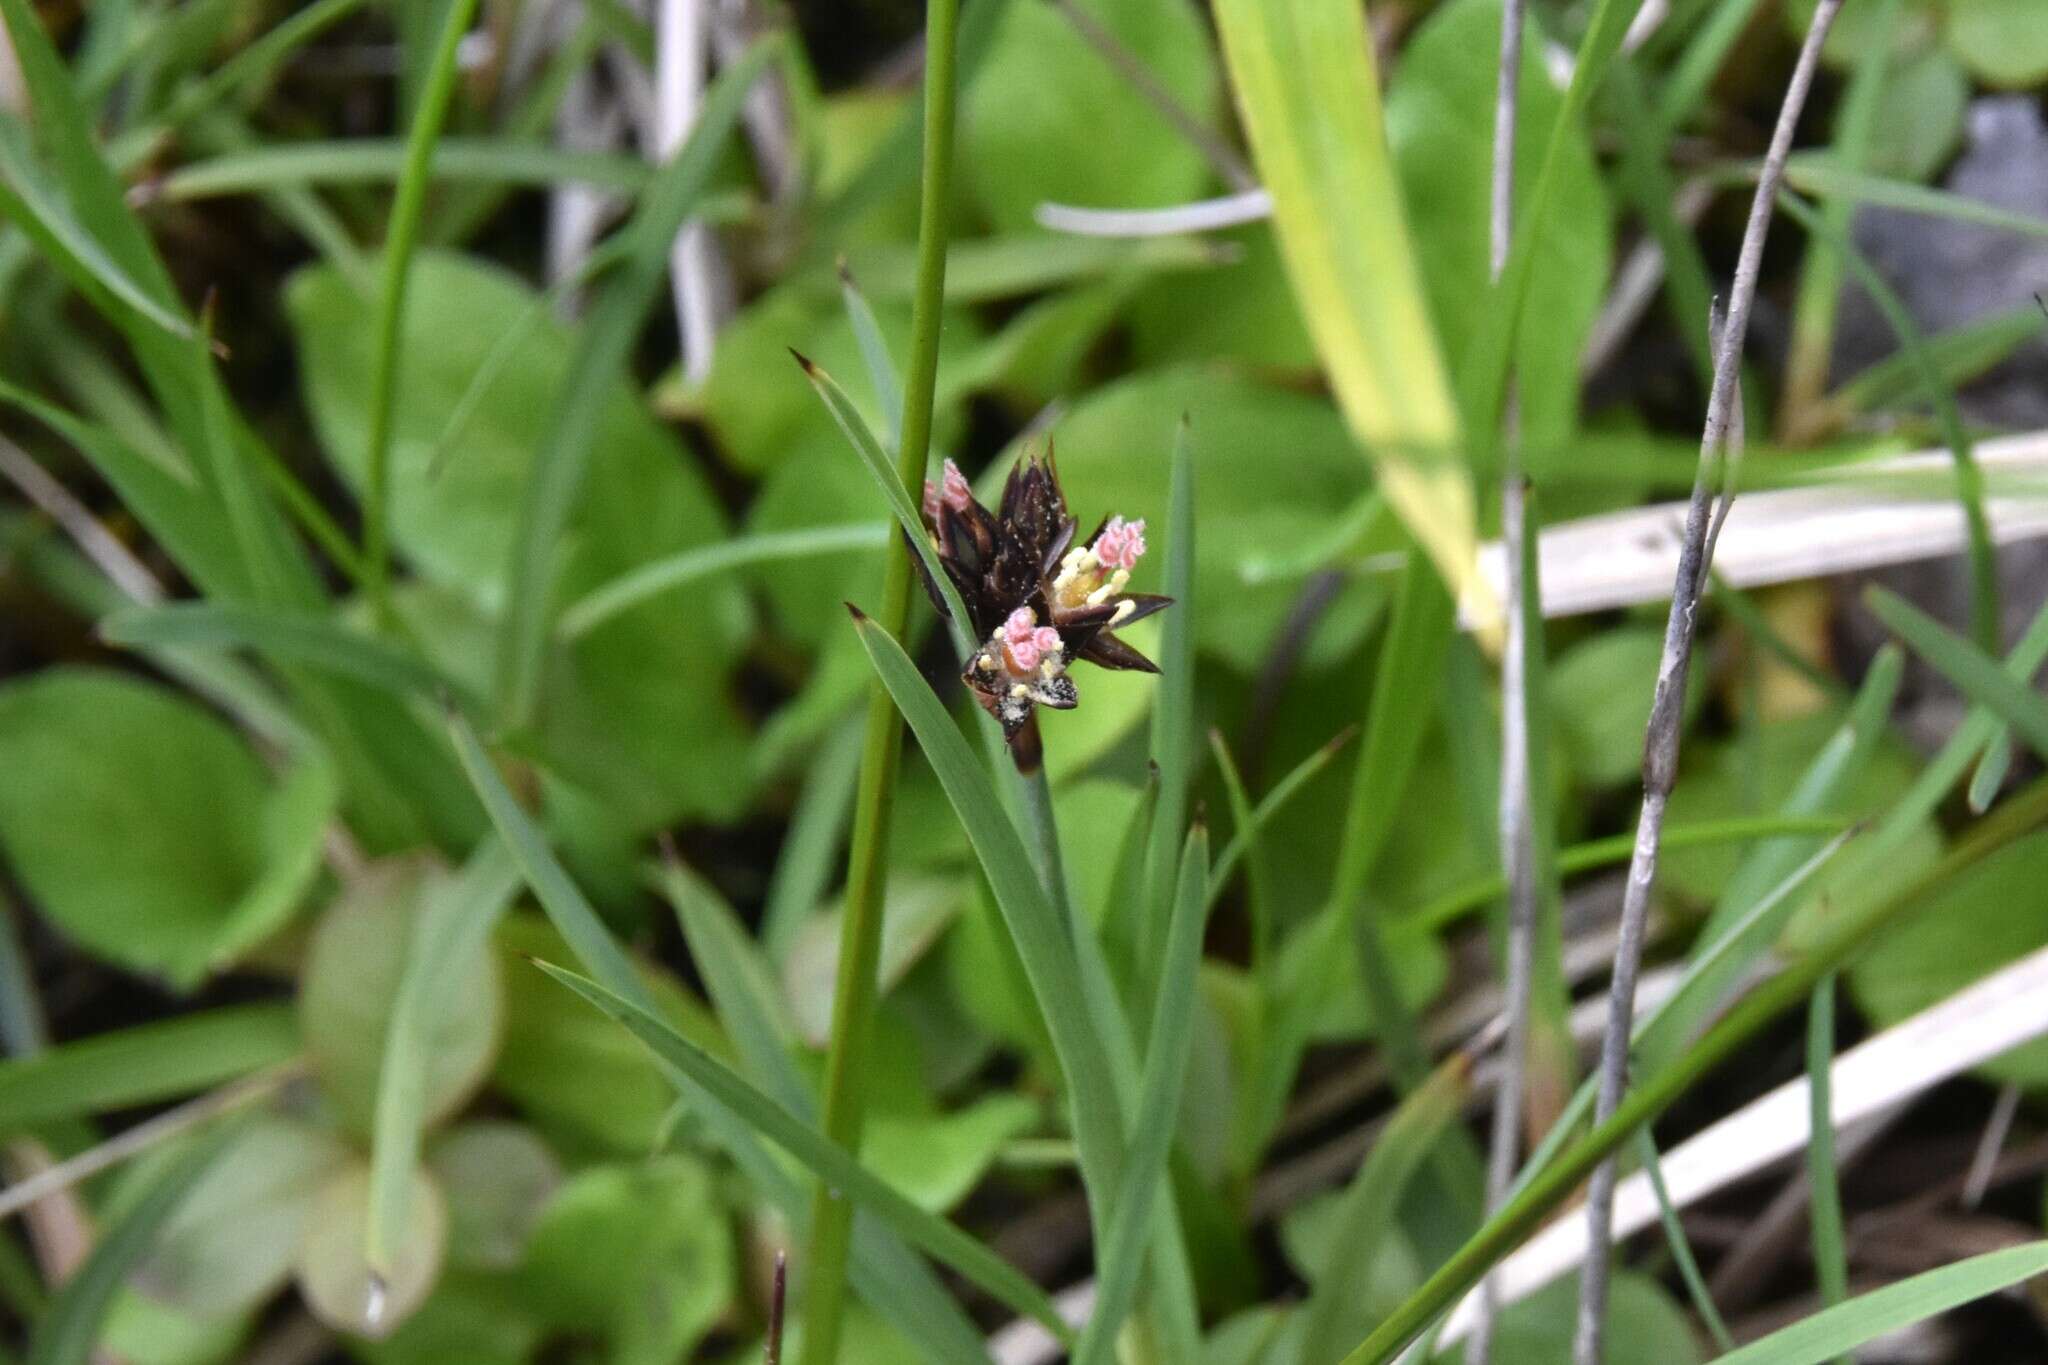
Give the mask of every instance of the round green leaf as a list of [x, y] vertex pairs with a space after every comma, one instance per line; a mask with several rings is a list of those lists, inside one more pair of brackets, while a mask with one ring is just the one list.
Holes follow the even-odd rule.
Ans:
[[39, 910], [65, 934], [108, 962], [191, 986], [230, 945], [247, 946], [252, 903], [264, 926], [291, 907], [317, 867], [317, 836], [326, 819], [279, 818], [279, 796], [254, 753], [216, 715], [166, 688], [110, 671], [57, 667], [0, 688], [0, 845]]
[[1992, 85], [2015, 88], [2032, 86], [2048, 78], [2048, 14], [2036, 0], [1949, 0], [1946, 36], [1950, 48], [1979, 78]]
[[1901, 61], [1885, 81], [1885, 98], [1877, 102], [1870, 138], [1870, 169], [1873, 173], [1924, 182], [1949, 159], [1961, 142], [1970, 89], [1969, 79], [1953, 55], [1940, 47], [1933, 47]]
[[[1600, 632], [1561, 653], [1553, 666], [1547, 695], [1574, 773], [1589, 786], [1602, 787], [1625, 783], [1640, 771], [1649, 712], [1662, 653], [1662, 631], [1641, 626]], [[1704, 674], [1696, 671], [1689, 678], [1686, 700], [1687, 720], [1696, 714], [1704, 696]]]
[[681, 1154], [651, 1160], [584, 1170], [562, 1187], [536, 1226], [522, 1275], [530, 1307], [548, 1323], [603, 1335], [613, 1365], [665, 1365], [686, 1358], [730, 1303], [737, 1288], [732, 1228], [710, 1172]]
[[[327, 911], [314, 935], [301, 984], [299, 1011], [307, 1052], [325, 1092], [345, 1122], [361, 1134], [370, 1131], [392, 1009], [413, 945], [414, 931], [429, 898], [449, 886], [449, 874], [422, 858], [376, 864]], [[421, 1114], [429, 1125], [455, 1112], [480, 1085], [497, 1051], [503, 1007], [497, 964], [488, 950], [479, 949], [454, 966], [435, 998], [437, 1008], [424, 1031], [427, 1051]]]
[[559, 1162], [546, 1144], [531, 1129], [508, 1121], [481, 1121], [460, 1126], [436, 1141], [427, 1152], [426, 1165], [445, 1192], [450, 1217], [449, 1260], [452, 1267], [473, 1269], [507, 1269], [520, 1262], [533, 1224], [563, 1178]]
[[[960, 175], [986, 216], [1000, 229], [1030, 228], [1037, 205], [1044, 201], [1111, 207], [1151, 207], [1195, 198], [1209, 178], [1200, 155], [1129, 82], [1049, 4], [1005, 5], [990, 47], [962, 101], [959, 155]], [[1151, 74], [1193, 116], [1213, 125], [1220, 101], [1220, 80], [1206, 30], [1195, 8], [1176, 0], [1075, 0], [1076, 4], [1143, 63]]]
[[424, 1169], [416, 1171], [405, 1225], [395, 1239], [395, 1253], [388, 1279], [375, 1281], [364, 1256], [369, 1187], [368, 1165], [356, 1161], [329, 1178], [319, 1192], [297, 1264], [298, 1285], [308, 1306], [321, 1321], [349, 1335], [378, 1339], [389, 1335], [425, 1302], [440, 1272], [447, 1240], [448, 1216], [440, 1189]]
[[156, 1300], [200, 1319], [219, 1319], [256, 1308], [289, 1279], [315, 1203], [325, 1182], [347, 1162], [347, 1149], [331, 1132], [285, 1117], [266, 1116], [254, 1122], [223, 1158], [209, 1167], [166, 1224], [152, 1250], [136, 1272], [134, 1285]]

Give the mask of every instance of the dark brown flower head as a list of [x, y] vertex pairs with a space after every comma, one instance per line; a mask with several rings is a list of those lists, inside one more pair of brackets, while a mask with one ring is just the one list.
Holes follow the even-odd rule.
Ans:
[[[1145, 549], [1144, 522], [1108, 517], [1086, 542], [1076, 544], [1077, 523], [1068, 511], [1053, 458], [1028, 452], [1011, 472], [995, 513], [982, 506], [950, 459], [939, 482], [926, 484], [922, 509], [941, 564], [963, 601], [972, 637], [981, 642], [961, 675], [980, 703], [998, 719], [1021, 771], [1035, 771], [1042, 755], [1035, 708], [1072, 709], [1079, 699], [1067, 665], [1079, 658], [1106, 668], [1158, 672], [1152, 661], [1114, 636], [1113, 630], [1170, 605], [1169, 597], [1124, 592], [1132, 570]], [[927, 583], [936, 609], [947, 614], [935, 585]]]

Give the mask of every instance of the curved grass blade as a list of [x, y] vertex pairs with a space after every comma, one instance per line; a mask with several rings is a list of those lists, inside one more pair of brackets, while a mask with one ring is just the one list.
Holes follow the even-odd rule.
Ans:
[[2048, 755], [2048, 704], [2025, 683], [1966, 640], [1896, 594], [1873, 585], [1865, 594], [1865, 604], [1889, 629], [1975, 703], [1990, 709], [2039, 754]]
[[1069, 998], [1081, 971], [1066, 927], [1049, 902], [1030, 857], [991, 782], [944, 706], [898, 643], [856, 611], [857, 633], [881, 680], [916, 737], [965, 830], [1020, 957], [1070, 1089], [1074, 1123], [1091, 1205], [1100, 1223], [1115, 1198], [1123, 1146], [1114, 1081], [1101, 1042]]
[[770, 968], [728, 904], [703, 880], [672, 859], [661, 868], [656, 884], [675, 911], [693, 962], [705, 980], [716, 1013], [754, 1083], [797, 1118], [813, 1123], [817, 1104], [790, 1057], [791, 1041]]
[[[346, 139], [259, 146], [223, 154], [177, 168], [151, 187], [152, 194], [168, 200], [191, 201], [274, 189], [281, 186], [374, 184], [401, 180], [410, 168], [409, 144], [393, 139]], [[423, 172], [430, 183], [467, 182], [543, 188], [571, 183], [629, 195], [644, 191], [654, 174], [642, 160], [618, 154], [565, 151], [546, 146], [496, 139], [448, 137], [436, 143]], [[734, 203], [718, 216], [731, 218], [740, 205]]]
[[295, 1015], [289, 1004], [268, 1003], [222, 1007], [61, 1044], [29, 1057], [0, 1062], [0, 1133], [13, 1134], [36, 1125], [176, 1098], [290, 1060], [300, 1048]]
[[841, 839], [848, 828], [857, 783], [862, 740], [860, 725], [848, 722], [829, 735], [812, 761], [792, 812], [782, 848], [770, 880], [761, 922], [761, 946], [772, 961], [783, 960], [804, 921], [817, 911], [831, 882]]
[[458, 878], [439, 889], [417, 923], [391, 1012], [380, 1069], [372, 1135], [368, 1205], [364, 1231], [366, 1262], [372, 1275], [387, 1280], [400, 1249], [392, 1240], [405, 1231], [414, 1173], [420, 1157], [429, 1047], [437, 1020], [450, 1003], [443, 987], [455, 967], [484, 946], [519, 886], [520, 872], [503, 843], [494, 837], [486, 839], [470, 857]]
[[1815, 1365], [1877, 1339], [2037, 1275], [2048, 1272], [2048, 1241], [1988, 1253], [1932, 1270], [1860, 1296], [1806, 1318], [1749, 1345], [1717, 1358], [1713, 1365]]
[[1149, 1041], [1121, 1184], [1110, 1211], [1099, 1256], [1096, 1306], [1074, 1356], [1076, 1365], [1102, 1365], [1110, 1359], [1118, 1333], [1137, 1296], [1156, 1199], [1162, 1185], [1171, 1180], [1167, 1162], [1180, 1112], [1180, 1099], [1190, 1054], [1205, 915], [1208, 850], [1206, 830], [1198, 824], [1189, 834], [1181, 859], [1159, 991], [1155, 999]]
[[1400, 1225], [1396, 1215], [1402, 1197], [1447, 1128], [1456, 1122], [1469, 1089], [1470, 1059], [1458, 1053], [1434, 1072], [1427, 1081], [1402, 1101], [1342, 1196], [1335, 1233], [1306, 1305], [1307, 1322], [1300, 1359], [1305, 1362], [1335, 1360], [1349, 1334], [1363, 1329], [1359, 1291]]
[[[1251, 927], [1250, 968], [1252, 977], [1263, 989], [1271, 985], [1265, 974], [1270, 965], [1274, 939], [1270, 882], [1271, 872], [1259, 838], [1259, 823], [1241, 776], [1220, 731], [1210, 729], [1210, 748], [1224, 785], [1237, 839], [1243, 841], [1246, 872], [1246, 902]], [[1213, 905], [1219, 889], [1211, 886], [1208, 904]]]
[[94, 286], [176, 339], [189, 340], [196, 332], [192, 324], [149, 295], [68, 210], [32, 164], [17, 128], [0, 125], [0, 214], [18, 225], [77, 281]]
[[903, 396], [901, 381], [871, 305], [847, 265], [842, 260], [839, 270], [842, 299], [884, 421], [883, 437], [889, 447], [899, 444]]
[[[1958, 194], [1910, 182], [1844, 168], [1820, 154], [1794, 155], [1787, 164], [1785, 182], [1793, 190], [1823, 198], [1844, 197], [1860, 204], [1884, 207], [2037, 237], [2048, 237], [2048, 219], [2015, 212]], [[1756, 169], [1746, 167], [1729, 171], [1726, 179], [1753, 183]]]
[[[1826, 835], [1840, 832], [1850, 824], [1846, 818], [1824, 815], [1782, 815], [1739, 817], [1672, 827], [1666, 830], [1661, 845], [1667, 849], [1714, 846], [1799, 835]], [[1396, 921], [1401, 931], [1435, 932], [1449, 926], [1462, 916], [1500, 898], [1506, 891], [1506, 878], [1497, 875], [1463, 885]], [[1633, 836], [1625, 834], [1601, 838], [1559, 850], [1558, 872], [1568, 875], [1626, 862], [1633, 847]]]
[[[1449, 446], [1458, 434], [1459, 412], [1433, 329], [1403, 214], [1363, 9], [1349, 0], [1221, 0], [1213, 7], [1217, 29], [1256, 168], [1273, 201], [1273, 225], [1299, 308], [1355, 438], [1368, 454], [1405, 441]], [[1474, 585], [1475, 516], [1471, 486], [1463, 468], [1448, 464], [1432, 469], [1381, 459], [1376, 472], [1387, 497], [1459, 596]], [[1480, 619], [1492, 619], [1498, 604], [1475, 602]]]
[[[1848, 1264], [1836, 1152], [1832, 1099], [1832, 1069], [1835, 1058], [1834, 1021], [1836, 976], [1830, 974], [1816, 983], [1810, 998], [1806, 1045], [1806, 1060], [1809, 1082], [1810, 1130], [1807, 1151], [1812, 1252], [1823, 1306], [1832, 1308], [1847, 1298]], [[1839, 1365], [1853, 1365], [1845, 1359]]]
[[630, 1031], [651, 1052], [686, 1075], [833, 1188], [876, 1214], [903, 1238], [949, 1266], [1013, 1310], [1064, 1334], [1066, 1329], [1050, 1299], [1018, 1271], [949, 1222], [925, 1212], [865, 1168], [860, 1162], [648, 1011], [580, 975], [539, 960], [534, 964]]
[[1233, 836], [1218, 855], [1210, 876], [1211, 909], [1248, 848], [1248, 838], [1260, 831], [1287, 806], [1306, 784], [1323, 771], [1336, 756], [1358, 733], [1358, 726], [1350, 725], [1313, 752], [1282, 777], [1253, 808], [1249, 825], [1233, 832]]
[[736, 537], [713, 545], [693, 548], [640, 566], [589, 592], [562, 612], [556, 627], [563, 640], [575, 641], [609, 621], [661, 595], [737, 568], [881, 547], [887, 543], [887, 527], [879, 523], [858, 523]]
[[957, 590], [941, 565], [918, 511], [897, 474], [894, 460], [881, 445], [846, 391], [828, 373], [804, 356], [792, 353], [871, 477], [876, 481], [904, 538], [918, 554], [927, 577], [938, 587], [950, 617], [949, 624], [955, 645], [963, 655], [973, 646], [967, 633], [970, 618]]
[[671, 243], [708, 183], [754, 81], [786, 47], [780, 38], [770, 38], [758, 44], [711, 84], [691, 135], [646, 191], [630, 224], [622, 261], [606, 278], [557, 394], [550, 423], [541, 436], [528, 479], [509, 563], [505, 615], [499, 640], [498, 698], [505, 716], [516, 726], [530, 721], [537, 703], [556, 559], [589, 460], [606, 394], [620, 372], [663, 280]]
[[127, 1214], [101, 1238], [88, 1258], [55, 1295], [31, 1345], [25, 1365], [89, 1365], [105, 1319], [124, 1281], [149, 1251], [160, 1231], [199, 1180], [245, 1131], [239, 1123], [230, 1123], [192, 1144], [166, 1167]]
[[[468, 722], [458, 714], [449, 717], [449, 729], [465, 772], [552, 924], [584, 964], [610, 991], [651, 1012], [655, 1003], [632, 963], [560, 865], [500, 777]], [[856, 1219], [849, 1276], [864, 1299], [936, 1361], [979, 1360], [985, 1355], [981, 1335], [927, 1265], [881, 1223], [862, 1216]], [[663, 1071], [687, 1105], [750, 1182], [790, 1220], [793, 1238], [806, 1235], [810, 1204], [809, 1192], [757, 1138], [745, 1119], [701, 1088], [687, 1073], [663, 1063]]]
[[1670, 1250], [1695, 1311], [1706, 1326], [1718, 1350], [1734, 1350], [1733, 1340], [1720, 1314], [1698, 1265], [1678, 1212], [1671, 1203], [1653, 1133], [1646, 1127], [1637, 1131], [1636, 1141], [1639, 1157], [1658, 1204], [1660, 1218]]
[[407, 283], [424, 212], [434, 147], [440, 136], [455, 88], [458, 49], [478, 7], [479, 0], [449, 0], [411, 119], [404, 164], [387, 222], [368, 417], [362, 560], [367, 594], [381, 621], [389, 615], [390, 449], [394, 429]]
[[112, 644], [134, 647], [180, 647], [230, 650], [247, 648], [279, 662], [301, 663], [362, 681], [400, 696], [453, 696], [474, 710], [482, 704], [455, 680], [406, 650], [356, 632], [331, 620], [283, 610], [208, 603], [182, 603], [159, 607], [122, 609], [110, 614], [100, 626], [101, 637]]

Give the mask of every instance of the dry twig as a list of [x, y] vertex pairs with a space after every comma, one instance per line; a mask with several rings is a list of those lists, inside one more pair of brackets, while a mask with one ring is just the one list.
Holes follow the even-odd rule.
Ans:
[[[1650, 892], [1654, 883], [1665, 805], [1675, 780], [1685, 688], [1700, 598], [1707, 584], [1714, 536], [1726, 509], [1714, 510], [1716, 474], [1734, 411], [1741, 356], [1758, 281], [1764, 244], [1795, 131], [1812, 85], [1823, 42], [1843, 0], [1820, 0], [1801, 48], [1764, 161], [1739, 252], [1725, 323], [1715, 346], [1714, 377], [1704, 425], [1699, 466], [1687, 514], [1684, 542], [1645, 741], [1644, 794], [1625, 899], [1596, 1098], [1596, 1123], [1606, 1121], [1619, 1105], [1625, 1085], [1635, 994]], [[1575, 1365], [1602, 1365], [1608, 1280], [1608, 1247], [1612, 1225], [1616, 1164], [1612, 1157], [1595, 1169], [1587, 1204], [1588, 1259], [1582, 1280], [1574, 1352]]]

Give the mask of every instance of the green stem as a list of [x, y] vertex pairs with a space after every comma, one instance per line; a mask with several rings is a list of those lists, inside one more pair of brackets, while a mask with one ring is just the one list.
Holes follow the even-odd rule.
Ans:
[[2048, 819], [2048, 780], [2039, 781], [1983, 821], [1934, 867], [1862, 912], [1845, 918], [1804, 957], [1752, 991], [1680, 1058], [1629, 1091], [1612, 1116], [1546, 1166], [1343, 1361], [1341, 1365], [1384, 1365], [1545, 1220], [1611, 1152], [1786, 1010], [1807, 1000], [1817, 982], [1835, 972], [1876, 933], [1921, 906], [1934, 889]]
[[455, 87], [459, 45], [474, 16], [478, 0], [453, 0], [448, 7], [408, 139], [405, 161], [388, 221], [384, 253], [377, 346], [369, 419], [362, 561], [365, 590], [382, 620], [389, 618], [389, 463], [405, 297], [411, 259], [418, 239], [433, 155]]
[[[824, 1134], [851, 1152], [859, 1152], [865, 1096], [863, 1082], [875, 1008], [889, 824], [901, 744], [902, 720], [880, 680], [871, 684], [858, 785], [822, 1112]], [[897, 472], [908, 493], [918, 497], [926, 468], [936, 381], [947, 242], [947, 210], [954, 135], [957, 0], [930, 0], [927, 4], [923, 160], [912, 342], [907, 373]], [[830, 1365], [837, 1357], [844, 1313], [852, 1211], [849, 1202], [822, 1184], [816, 1193], [804, 1301], [803, 1365]], [[881, 609], [873, 619], [892, 636], [902, 637], [908, 623], [913, 585], [912, 549], [900, 544], [887, 560]]]

